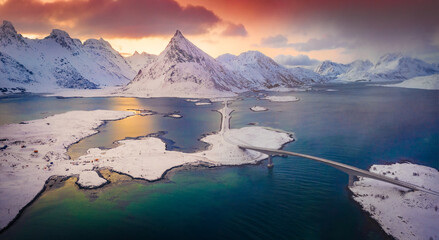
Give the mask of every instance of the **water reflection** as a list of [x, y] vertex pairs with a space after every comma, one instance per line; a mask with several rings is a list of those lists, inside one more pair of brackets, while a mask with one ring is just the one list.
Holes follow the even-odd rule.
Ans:
[[[105, 109], [118, 110], [127, 111], [125, 110], [141, 109], [152, 110], [156, 114], [143, 116], [137, 115], [120, 120], [114, 121], [109, 121], [104, 125], [98, 128], [99, 133], [88, 137], [70, 146], [67, 153], [72, 159], [76, 159], [86, 153], [88, 149], [97, 147], [102, 148], [113, 148], [117, 146], [116, 141], [128, 138], [135, 138], [162, 131], [167, 131], [164, 137], [172, 141], [167, 141], [169, 150], [176, 149], [185, 152], [193, 152], [207, 147], [207, 144], [198, 140], [203, 134], [218, 130], [220, 125], [220, 114], [211, 110], [217, 109], [219, 105], [213, 104], [208, 106], [194, 107], [193, 103], [187, 102], [183, 99], [164, 98], [158, 99], [115, 98], [114, 98], [109, 98], [105, 99], [92, 99], [102, 105], [98, 106]], [[169, 118], [163, 116], [172, 112], [178, 112], [184, 117], [180, 119]]]
[[128, 138], [133, 138], [146, 135], [153, 132], [156, 127], [157, 117], [151, 116], [142, 116], [136, 115], [128, 118], [116, 121], [109, 121], [103, 126], [99, 128], [99, 133], [86, 138], [73, 145], [68, 149], [67, 153], [72, 159], [76, 159], [80, 156], [85, 154], [89, 148], [94, 147], [112, 148], [118, 145], [114, 141], [123, 139]]

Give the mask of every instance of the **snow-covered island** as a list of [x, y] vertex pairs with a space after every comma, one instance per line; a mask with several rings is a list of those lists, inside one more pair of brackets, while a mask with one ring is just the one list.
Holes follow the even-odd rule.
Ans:
[[412, 88], [416, 89], [435, 90], [439, 90], [439, 74], [433, 74], [433, 75], [417, 77], [403, 81], [403, 82], [395, 84], [381, 85], [382, 86], [393, 87]]
[[[133, 112], [121, 111], [94, 110], [96, 111], [73, 111], [48, 117], [43, 119], [28, 121], [21, 124], [10, 124], [0, 126], [0, 145], [3, 149], [0, 154], [0, 229], [4, 228], [8, 223], [14, 219], [21, 209], [34, 199], [43, 188], [47, 179], [52, 176], [70, 176], [79, 174], [83, 171], [88, 171], [99, 165], [99, 161], [78, 162], [70, 160], [66, 153], [69, 146], [81, 139], [96, 133], [96, 128], [103, 124], [105, 120], [117, 120], [133, 115]], [[96, 179], [87, 174], [82, 176], [81, 185], [86, 188], [85, 184], [100, 185], [100, 183], [91, 181]]]
[[[403, 188], [390, 184], [368, 178], [359, 178], [350, 189], [353, 194], [353, 199], [361, 205], [364, 211], [368, 212], [382, 227], [385, 232], [397, 239], [439, 239], [439, 196], [437, 196], [419, 191], [408, 191]], [[407, 163], [398, 163], [390, 165], [373, 165], [369, 171], [418, 185], [430, 190], [439, 191], [439, 171], [429, 167]]]
[[239, 148], [236, 143], [279, 149], [286, 143], [294, 140], [291, 134], [258, 126], [245, 127], [238, 129], [229, 129], [230, 110], [227, 106], [220, 110], [223, 117], [220, 132], [206, 136], [200, 140], [211, 144], [210, 148], [204, 151], [192, 153], [187, 153], [166, 150], [166, 145], [161, 139], [153, 137], [146, 137], [119, 141], [119, 145], [112, 149], [104, 150], [96, 148], [89, 149], [86, 155], [80, 157], [76, 160], [70, 160], [66, 153], [69, 146], [81, 139], [96, 133], [96, 128], [108, 120], [116, 120], [134, 115], [134, 112], [97, 110], [93, 111], [74, 111], [56, 115], [42, 119], [25, 122], [21, 124], [12, 124], [0, 126], [1, 149], [0, 154], [0, 229], [6, 227], [28, 203], [32, 201], [44, 188], [46, 180], [53, 176], [79, 176], [77, 184], [84, 188], [93, 188], [105, 184], [107, 180], [98, 175], [94, 170], [101, 169], [109, 169], [138, 178], [149, 180], [156, 180], [162, 178], [168, 169], [188, 165], [194, 166], [203, 165], [215, 166], [229, 165], [254, 164], [268, 157], [264, 154]]
[[264, 107], [260, 106], [254, 106], [250, 108], [251, 111], [256, 112], [268, 111], [268, 109]]
[[210, 105], [213, 103], [209, 102], [196, 102], [195, 105], [200, 106], [206, 105]]
[[301, 100], [297, 97], [293, 96], [267, 96], [264, 98], [261, 99], [268, 100], [274, 102], [295, 102]]
[[164, 115], [164, 117], [177, 118], [182, 118], [183, 116], [177, 113], [171, 113], [173, 114], [168, 114]]

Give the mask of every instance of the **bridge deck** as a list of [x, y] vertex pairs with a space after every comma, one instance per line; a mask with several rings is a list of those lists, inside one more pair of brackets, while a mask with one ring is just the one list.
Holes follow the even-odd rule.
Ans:
[[238, 145], [240, 148], [245, 149], [256, 151], [266, 154], [270, 156], [277, 155], [284, 155], [300, 157], [310, 159], [315, 161], [320, 162], [338, 169], [346, 173], [350, 176], [357, 176], [370, 178], [381, 181], [389, 183], [409, 189], [413, 190], [420, 191], [439, 196], [439, 192], [423, 188], [414, 184], [409, 183], [398, 180], [378, 174], [361, 169], [345, 164], [313, 156], [299, 153], [292, 152], [281, 150], [272, 149], [250, 146], [242, 145]]

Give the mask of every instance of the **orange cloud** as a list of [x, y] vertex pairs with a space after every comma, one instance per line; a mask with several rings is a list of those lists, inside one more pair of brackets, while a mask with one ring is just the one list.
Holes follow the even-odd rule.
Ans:
[[63, 28], [74, 33], [81, 35], [91, 35], [98, 34], [105, 37], [117, 37], [138, 38], [149, 36], [167, 35], [172, 34], [177, 28], [188, 34], [203, 34], [218, 23], [222, 21], [215, 13], [203, 7], [190, 5], [184, 7], [173, 0], [127, 0], [119, 1], [97, 0], [43, 2], [36, 0], [8, 0], [0, 5], [0, 16], [11, 21], [25, 31], [31, 33], [49, 32], [51, 28]]

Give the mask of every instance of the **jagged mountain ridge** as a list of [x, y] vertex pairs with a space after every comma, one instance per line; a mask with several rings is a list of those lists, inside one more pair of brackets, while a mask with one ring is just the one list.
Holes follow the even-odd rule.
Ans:
[[144, 96], [162, 96], [166, 95], [177, 96], [192, 96], [196, 94], [207, 96], [210, 94], [219, 95], [223, 95], [228, 93], [244, 91], [245, 89], [242, 84], [242, 80], [237, 78], [217, 61], [197, 47], [185, 38], [180, 31], [177, 30], [164, 51], [150, 64], [140, 70], [138, 74], [123, 90], [125, 93]]
[[125, 58], [131, 67], [135, 72], [137, 72], [141, 69], [145, 67], [154, 61], [157, 57], [157, 55], [151, 54], [145, 52], [139, 53], [136, 50], [135, 53], [133, 55], [126, 57]]
[[[84, 89], [127, 84], [134, 76], [135, 72], [121, 55], [111, 47], [109, 43], [102, 39], [98, 40], [90, 39], [83, 43], [78, 39], [73, 39], [65, 31], [54, 29], [45, 39], [28, 39], [17, 33], [12, 24], [8, 21], [4, 21], [0, 28], [0, 52], [9, 60], [3, 63], [3, 68], [9, 71], [2, 71], [0, 78], [0, 87], [21, 87], [33, 92], [48, 92], [64, 88], [82, 88]], [[13, 81], [10, 79], [22, 79], [19, 81]], [[33, 81], [23, 81], [25, 78]], [[23, 66], [19, 70], [19, 66]]]
[[315, 72], [332, 80], [339, 81], [401, 81], [420, 76], [426, 76], [439, 73], [439, 68], [433, 64], [427, 63], [419, 59], [403, 56], [402, 54], [390, 53], [391, 54], [386, 54], [380, 57], [378, 61], [374, 64], [368, 60], [357, 60], [349, 64], [342, 64], [329, 61], [325, 61], [315, 68]]

